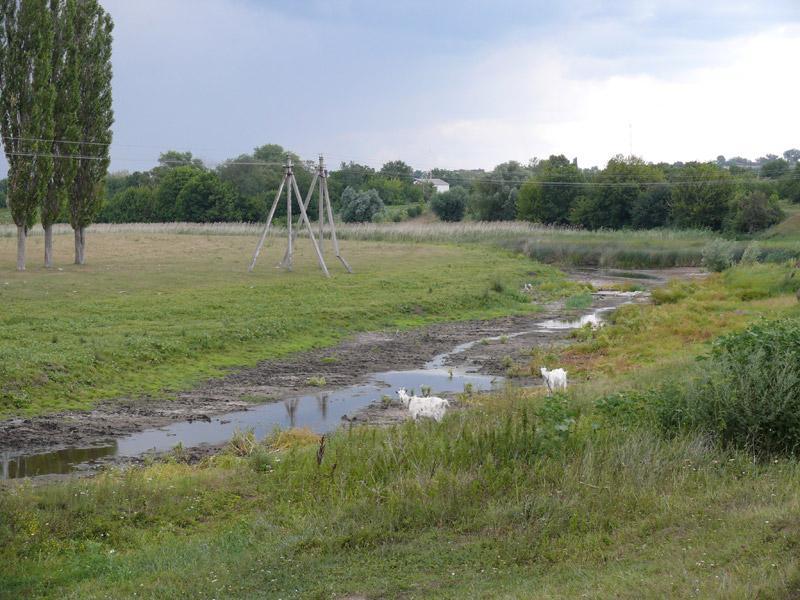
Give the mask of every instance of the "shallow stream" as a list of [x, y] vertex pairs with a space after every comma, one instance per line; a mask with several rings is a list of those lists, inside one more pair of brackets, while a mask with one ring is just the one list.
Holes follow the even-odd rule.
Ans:
[[254, 406], [248, 410], [229, 413], [205, 420], [184, 421], [118, 438], [107, 445], [89, 448], [70, 448], [38, 454], [0, 454], [0, 479], [5, 479], [66, 473], [89, 469], [110, 458], [138, 457], [147, 453], [167, 452], [179, 444], [186, 448], [207, 444], [215, 445], [229, 440], [236, 431], [253, 430], [260, 440], [276, 428], [306, 427], [320, 434], [329, 432], [340, 426], [344, 417], [355, 413], [387, 395], [394, 399], [397, 388], [420, 391], [425, 387], [433, 395], [462, 392], [468, 387], [475, 391], [488, 391], [500, 385], [504, 379], [476, 373], [478, 366], [446, 367], [448, 360], [480, 343], [545, 331], [569, 330], [589, 324], [600, 326], [604, 315], [616, 307], [602, 307], [574, 320], [544, 320], [536, 323], [534, 329], [491, 338], [485, 338], [460, 344], [448, 352], [435, 356], [421, 370], [393, 371], [372, 374], [364, 383]]

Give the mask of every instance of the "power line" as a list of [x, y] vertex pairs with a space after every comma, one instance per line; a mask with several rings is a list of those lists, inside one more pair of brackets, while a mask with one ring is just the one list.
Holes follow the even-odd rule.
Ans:
[[[457, 181], [472, 183], [522, 184], [531, 180], [540, 185], [554, 187], [647, 187], [693, 185], [723, 185], [741, 183], [753, 183], [776, 182], [780, 180], [763, 178], [724, 178], [665, 181], [634, 181], [616, 182], [578, 181], [574, 182], [550, 180], [536, 180], [529, 176], [516, 181], [477, 175], [473, 177], [450, 175], [447, 182]], [[57, 154], [53, 153], [12, 151], [6, 152], [6, 156], [35, 157], [42, 157], [58, 159], [92, 160], [99, 161], [109, 160], [109, 158], [76, 154]], [[227, 160], [217, 166], [249, 166], [284, 167], [284, 162], [259, 161], [255, 160], [248, 161]], [[375, 171], [369, 175], [382, 175], [391, 178], [412, 181], [423, 180], [404, 172], [394, 171]], [[179, 166], [191, 166], [195, 164], [191, 160], [165, 159], [158, 163]], [[126, 157], [114, 157], [116, 162], [145, 162], [150, 163], [152, 159], [142, 159]], [[794, 169], [785, 179], [800, 180], [800, 170]], [[314, 163], [312, 159], [301, 159], [301, 163]], [[60, 142], [78, 144], [82, 142], [62, 141]], [[107, 145], [104, 143], [95, 143], [99, 145]]]

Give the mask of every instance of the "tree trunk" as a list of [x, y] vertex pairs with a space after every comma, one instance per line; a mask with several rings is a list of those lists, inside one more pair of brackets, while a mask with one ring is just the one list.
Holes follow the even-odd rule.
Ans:
[[75, 264], [82, 265], [85, 263], [85, 227], [80, 227], [75, 229], [74, 228], [75, 246]]
[[44, 262], [46, 268], [51, 268], [53, 265], [53, 225], [51, 224], [44, 227]]
[[25, 226], [18, 226], [17, 229], [18, 233], [17, 240], [17, 271], [24, 271], [26, 267], [26, 240], [27, 232]]

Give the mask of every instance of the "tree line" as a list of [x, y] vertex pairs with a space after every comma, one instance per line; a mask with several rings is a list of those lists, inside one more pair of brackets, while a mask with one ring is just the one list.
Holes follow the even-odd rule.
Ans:
[[17, 227], [17, 269], [25, 270], [27, 233], [39, 217], [45, 233], [45, 266], [52, 267], [53, 223], [65, 218], [74, 230], [76, 264], [85, 262], [86, 227], [93, 222], [102, 202], [102, 182], [108, 168], [113, 119], [111, 88], [111, 53], [113, 21], [96, 0], [0, 0], [0, 131], [9, 169], [4, 189], [5, 202]]
[[[264, 219], [283, 178], [286, 156], [290, 157], [295, 165], [294, 172], [301, 190], [306, 191], [318, 165], [303, 161], [295, 154], [276, 144], [259, 146], [251, 154], [243, 154], [225, 161], [214, 168], [209, 168], [190, 151], [168, 151], [161, 154], [157, 166], [147, 172], [113, 173], [106, 178], [105, 203], [97, 218], [101, 222], [161, 222], [184, 221], [194, 222], [259, 221]], [[422, 203], [430, 192], [425, 186], [414, 185], [414, 172], [401, 161], [392, 161], [379, 170], [353, 163], [343, 163], [329, 176], [329, 191], [343, 218], [370, 219], [387, 205], [413, 205]], [[285, 203], [279, 203], [275, 215], [278, 220], [285, 218]], [[316, 212], [317, 198], [312, 196], [310, 209]]]

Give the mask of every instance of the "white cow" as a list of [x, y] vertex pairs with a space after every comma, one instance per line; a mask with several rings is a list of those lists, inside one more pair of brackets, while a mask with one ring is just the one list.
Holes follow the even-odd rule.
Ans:
[[404, 388], [400, 388], [397, 392], [398, 397], [407, 409], [414, 420], [417, 420], [422, 417], [431, 418], [438, 422], [441, 422], [450, 403], [445, 399], [434, 397], [427, 397], [409, 396]]
[[563, 368], [555, 369], [551, 371], [544, 367], [541, 367], [541, 374], [548, 388], [549, 393], [551, 394], [555, 391], [567, 389], [567, 373]]

